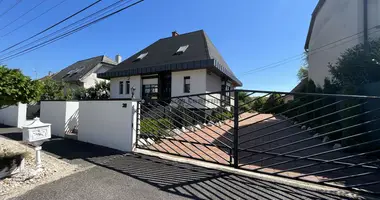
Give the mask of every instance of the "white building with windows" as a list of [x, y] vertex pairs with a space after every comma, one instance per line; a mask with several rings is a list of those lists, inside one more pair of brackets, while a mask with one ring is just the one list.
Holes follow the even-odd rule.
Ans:
[[97, 73], [102, 73], [107, 71], [111, 69], [117, 65], [118, 61], [120, 62], [121, 58], [118, 54], [115, 61], [106, 56], [102, 55], [75, 62], [75, 63], [63, 69], [57, 73], [51, 76], [53, 80], [62, 81], [68, 84], [72, 88], [77, 88], [81, 87], [86, 89], [91, 87], [95, 85], [96, 83], [102, 81], [106, 80], [97, 77]]
[[[215, 92], [219, 92], [228, 91], [242, 84], [236, 77], [203, 30], [202, 30], [179, 35], [177, 32], [173, 32], [171, 37], [160, 39], [122, 62], [115, 67], [104, 73], [98, 73], [99, 78], [109, 79], [111, 84], [111, 98], [117, 99], [124, 98], [130, 98], [150, 100], [163, 100], [175, 97], [196, 94]], [[223, 96], [229, 97], [230, 93], [226, 92], [222, 92]], [[207, 98], [213, 98], [208, 96]]]
[[352, 47], [361, 43], [365, 43], [380, 36], [380, 0], [319, 0], [319, 1], [313, 12], [305, 45], [305, 50], [308, 54], [309, 72], [309, 78], [313, 80], [316, 84], [323, 87], [325, 77], [331, 78], [329, 71], [329, 63], [335, 64], [343, 52]]

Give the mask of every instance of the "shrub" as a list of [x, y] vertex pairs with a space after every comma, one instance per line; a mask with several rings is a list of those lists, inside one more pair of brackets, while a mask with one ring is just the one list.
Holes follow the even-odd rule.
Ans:
[[215, 118], [219, 121], [224, 121], [230, 119], [234, 118], [233, 117], [233, 114], [229, 112], [225, 111], [227, 112], [216, 112], [214, 115]]
[[165, 118], [157, 119], [146, 118], [148, 119], [145, 119], [141, 120], [140, 127], [140, 131], [144, 134], [155, 135], [159, 137], [163, 137], [168, 136], [170, 135], [167, 130], [170, 129], [174, 128], [174, 127], [169, 119]]

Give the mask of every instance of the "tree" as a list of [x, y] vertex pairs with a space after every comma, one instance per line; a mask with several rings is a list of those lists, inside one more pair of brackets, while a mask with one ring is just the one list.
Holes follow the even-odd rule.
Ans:
[[15, 105], [19, 102], [22, 103], [28, 103], [32, 101], [38, 101], [41, 93], [41, 85], [39, 81], [33, 80], [29, 77], [22, 74], [22, 72], [18, 69], [10, 69], [4, 66], [0, 66], [0, 109], [6, 106]]
[[369, 48], [370, 46], [368, 53], [364, 48], [364, 44], [360, 44], [348, 49], [340, 56], [335, 64], [329, 64], [329, 70], [332, 76], [331, 83], [337, 87], [342, 91], [339, 92], [350, 93], [354, 93], [356, 88], [364, 84], [380, 81], [380, 39], [369, 42]]
[[100, 81], [102, 82], [97, 82], [94, 86], [87, 89], [81, 88], [83, 89], [78, 89], [75, 93], [75, 98], [80, 100], [81, 99], [109, 99], [110, 97], [110, 83], [105, 81]]
[[49, 77], [42, 81], [42, 89], [43, 93], [41, 97], [41, 100], [71, 100], [73, 96], [72, 93], [72, 91], [64, 82], [60, 81], [56, 81]]
[[297, 74], [297, 76], [300, 81], [304, 79], [304, 78], [308, 78], [308, 67], [306, 67], [302, 66], [299, 70]]

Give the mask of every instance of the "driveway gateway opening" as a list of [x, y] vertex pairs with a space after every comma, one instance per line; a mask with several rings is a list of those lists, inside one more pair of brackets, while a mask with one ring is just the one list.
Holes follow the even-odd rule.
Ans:
[[380, 127], [376, 124], [379, 118], [380, 102], [380, 97], [298, 93], [292, 93], [246, 90], [231, 90], [211, 93], [207, 93], [169, 98], [162, 101], [139, 102], [138, 126], [136, 143], [138, 148], [225, 165], [241, 169], [341, 188], [369, 193], [378, 194], [376, 188], [380, 187], [379, 162]]

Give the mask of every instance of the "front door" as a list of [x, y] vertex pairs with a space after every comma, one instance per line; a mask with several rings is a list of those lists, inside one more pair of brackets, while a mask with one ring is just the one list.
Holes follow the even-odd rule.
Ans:
[[143, 78], [142, 83], [142, 99], [149, 101], [150, 100], [157, 100], [159, 97], [158, 79], [158, 78], [159, 77], [151, 77], [147, 78]]
[[164, 73], [160, 74], [160, 95], [161, 93], [160, 99], [162, 100], [169, 101], [171, 96], [171, 72], [167, 72], [169, 73]]

